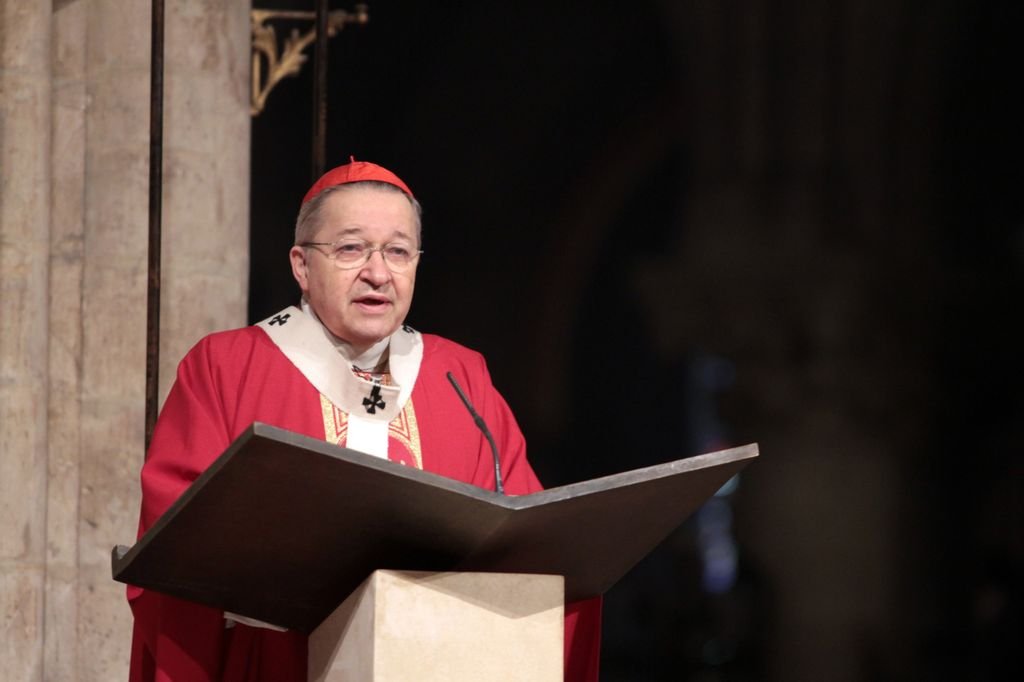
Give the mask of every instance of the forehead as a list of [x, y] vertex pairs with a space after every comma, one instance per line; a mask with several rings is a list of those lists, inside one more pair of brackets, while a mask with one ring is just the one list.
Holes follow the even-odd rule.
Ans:
[[318, 237], [330, 238], [347, 235], [367, 237], [386, 237], [403, 236], [414, 239], [416, 232], [416, 215], [412, 205], [404, 194], [376, 188], [352, 187], [333, 192], [326, 200], [322, 209]]

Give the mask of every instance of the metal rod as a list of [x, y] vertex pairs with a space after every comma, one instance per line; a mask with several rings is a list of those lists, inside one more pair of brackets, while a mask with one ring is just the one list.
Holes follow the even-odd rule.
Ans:
[[324, 174], [325, 162], [327, 108], [327, 77], [329, 0], [316, 0], [316, 37], [314, 43], [313, 125], [312, 148], [312, 182]]
[[145, 445], [147, 454], [152, 437], [158, 409], [161, 258], [163, 111], [164, 41], [164, 0], [151, 0], [151, 67], [150, 112], [149, 187], [149, 220], [148, 243], [146, 377]]

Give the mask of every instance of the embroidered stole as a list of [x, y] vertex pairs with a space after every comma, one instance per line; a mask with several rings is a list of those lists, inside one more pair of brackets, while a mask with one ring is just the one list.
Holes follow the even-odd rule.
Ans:
[[383, 458], [388, 458], [389, 435], [408, 449], [413, 461], [405, 463], [422, 468], [418, 427], [410, 398], [422, 361], [423, 347], [421, 334], [406, 326], [400, 327], [391, 337], [388, 350], [390, 373], [379, 379], [364, 372], [357, 372], [335, 347], [321, 323], [295, 306], [290, 306], [257, 324], [296, 368], [320, 392], [326, 439], [352, 449]]

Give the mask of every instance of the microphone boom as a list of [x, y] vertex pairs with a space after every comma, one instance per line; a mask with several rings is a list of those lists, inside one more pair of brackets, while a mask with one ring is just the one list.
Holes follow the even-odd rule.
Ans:
[[445, 374], [472, 417], [475, 423], [486, 438], [490, 446], [494, 462], [495, 476], [495, 485], [496, 491], [500, 494], [504, 494], [504, 490], [502, 480], [500, 466], [500, 460], [496, 444], [491, 433], [482, 417], [478, 414], [450, 371]]

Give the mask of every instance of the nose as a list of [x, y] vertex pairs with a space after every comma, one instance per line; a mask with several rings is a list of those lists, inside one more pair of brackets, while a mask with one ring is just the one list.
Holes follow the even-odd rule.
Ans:
[[384, 259], [382, 252], [378, 249], [374, 249], [366, 262], [360, 272], [361, 277], [375, 286], [380, 286], [388, 282], [391, 278], [391, 272]]

